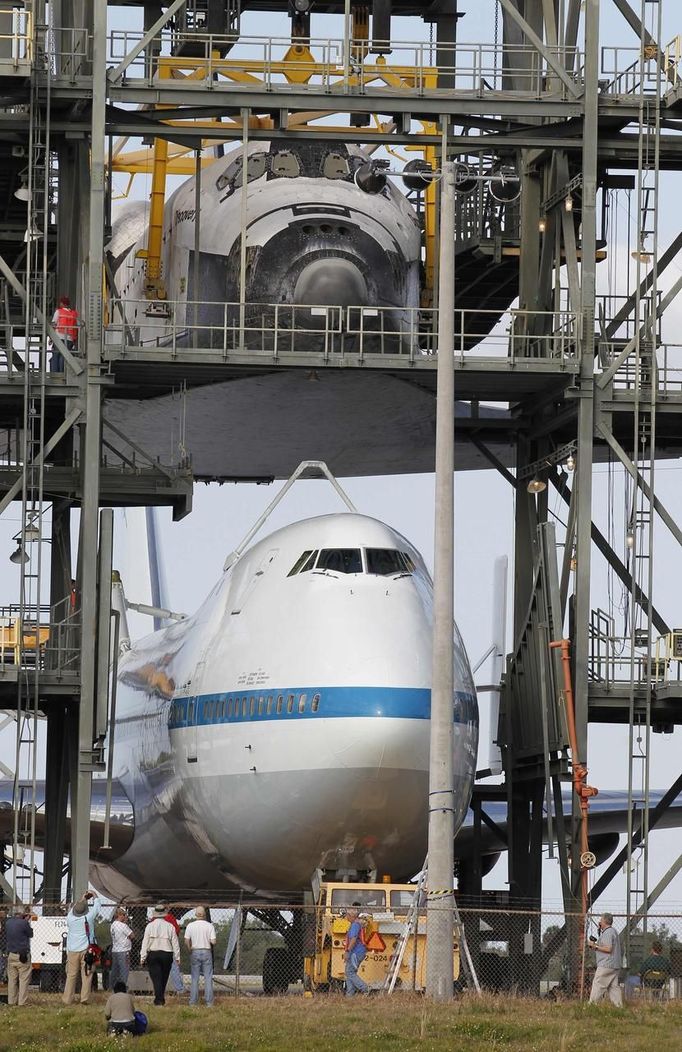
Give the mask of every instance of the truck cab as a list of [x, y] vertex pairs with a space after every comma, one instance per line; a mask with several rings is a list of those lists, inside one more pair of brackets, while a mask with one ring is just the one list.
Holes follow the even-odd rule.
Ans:
[[[304, 957], [304, 978], [306, 989], [313, 991], [341, 990], [345, 975], [344, 946], [349, 924], [345, 914], [348, 907], [357, 904], [364, 924], [364, 936], [367, 952], [358, 973], [373, 990], [383, 988], [390, 962], [405, 925], [408, 911], [414, 899], [417, 885], [385, 883], [370, 884], [325, 882], [321, 884], [315, 911], [315, 929], [314, 952], [312, 941], [308, 944], [309, 953]], [[409, 990], [422, 991], [425, 985], [426, 971], [426, 895], [422, 892], [416, 931], [410, 935], [403, 956], [396, 985]], [[459, 978], [459, 934], [457, 930], [453, 943], [454, 977]]]

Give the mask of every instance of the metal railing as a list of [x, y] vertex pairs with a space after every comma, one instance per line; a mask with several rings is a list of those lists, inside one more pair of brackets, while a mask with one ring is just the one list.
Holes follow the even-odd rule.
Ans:
[[[275, 361], [286, 356], [315, 353], [330, 361], [352, 355], [358, 357], [396, 355], [412, 360], [437, 354], [438, 311], [434, 309], [354, 306], [344, 307], [284, 304], [188, 301], [125, 300], [110, 302], [109, 317], [113, 319], [105, 327], [105, 358], [124, 357], [131, 348], [160, 352], [158, 357], [171, 358], [182, 353], [184, 359], [208, 350], [227, 357], [234, 353], [259, 355]], [[457, 310], [455, 324], [455, 353], [458, 358], [475, 357], [539, 358], [560, 361], [577, 355], [578, 319], [573, 312], [530, 312], [512, 309], [502, 313], [491, 310]], [[123, 310], [127, 321], [120, 319]]]
[[25, 67], [33, 61], [33, 18], [31, 12], [17, 6], [9, 10], [0, 11], [0, 73], [4, 75], [19, 72], [25, 75]]
[[[656, 638], [650, 658], [646, 650], [646, 638], [642, 639], [642, 653], [632, 652], [630, 636], [616, 636], [614, 621], [601, 609], [591, 611], [589, 634], [590, 649], [589, 674], [591, 680], [608, 688], [630, 682], [634, 670], [635, 683], [643, 685], [649, 680], [655, 684], [678, 683], [682, 681], [682, 632], [673, 632]], [[635, 646], [637, 641], [635, 632]]]
[[[641, 351], [638, 363], [634, 352], [623, 362], [613, 377], [613, 387], [615, 391], [634, 392], [638, 383], [640, 388], [653, 382], [659, 397], [682, 397], [682, 344], [664, 343], [656, 347], [655, 353], [656, 365], [652, 371], [652, 363], [647, 355]], [[605, 371], [611, 362], [615, 360], [624, 348], [622, 342], [601, 341], [599, 345], [600, 368]]]
[[602, 93], [613, 95], [628, 96], [638, 93], [658, 94], [659, 88], [659, 74], [658, 67], [663, 66], [661, 79], [665, 90], [671, 90], [679, 85], [681, 79], [680, 66], [682, 59], [682, 43], [678, 35], [665, 48], [659, 49], [654, 45], [645, 50], [643, 63], [639, 47], [606, 46], [601, 48], [601, 71], [604, 78], [609, 78], [607, 83], [602, 87]]
[[[492, 92], [508, 90], [510, 78], [514, 78], [515, 89], [523, 94], [569, 97], [569, 90], [532, 46], [505, 47], [493, 44], [439, 44], [438, 49], [429, 41], [390, 41], [381, 55], [372, 54], [367, 39], [350, 40], [347, 56], [343, 38], [310, 38], [293, 50], [290, 37], [226, 36], [187, 34], [162, 34], [160, 61], [194, 73], [189, 86], [216, 88], [216, 77], [231, 78], [240, 89], [276, 91], [289, 86], [299, 91], [363, 94], [403, 91], [415, 95], [452, 93], [453, 89], [482, 97]], [[123, 31], [112, 32], [107, 43], [111, 62], [122, 62], [143, 37], [140, 32]], [[150, 85], [159, 82], [146, 48], [125, 69], [125, 81], [145, 79]], [[554, 48], [548, 51], [561, 66], [579, 71], [582, 67], [581, 55], [576, 49]], [[191, 57], [170, 55], [171, 45], [176, 53], [184, 43], [191, 44]], [[169, 89], [188, 87], [187, 80], [163, 81]], [[581, 73], [568, 73], [569, 77], [579, 86]], [[154, 57], [158, 58], [158, 42], [154, 42]], [[228, 58], [219, 57], [229, 51]]]
[[77, 671], [79, 667], [80, 613], [70, 595], [51, 608], [45, 605], [20, 607], [14, 604], [0, 607], [0, 678], [11, 668], [34, 669], [56, 672]]

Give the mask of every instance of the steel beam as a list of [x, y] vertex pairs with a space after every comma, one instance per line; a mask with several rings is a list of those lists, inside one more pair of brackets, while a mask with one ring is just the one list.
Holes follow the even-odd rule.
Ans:
[[[590, 649], [589, 630], [591, 603], [592, 481], [593, 461], [594, 399], [594, 325], [596, 298], [596, 252], [597, 248], [596, 205], [598, 148], [599, 59], [599, 0], [585, 0], [585, 110], [582, 172], [583, 180], [581, 277], [581, 325], [576, 497], [576, 554], [575, 599], [576, 613], [573, 644], [575, 716], [578, 756], [587, 757], [587, 730], [589, 715], [588, 694]], [[572, 819], [572, 868], [575, 882], [580, 869], [579, 826], [580, 812], [578, 802], [574, 795]]]
[[[110, 72], [109, 77], [111, 83], [119, 82], [125, 71], [131, 64], [154, 39], [180, 8], [185, 5], [186, 0], [173, 0], [166, 10], [143, 35], [141, 39], [132, 49], [115, 69]], [[101, 0], [95, 0], [96, 3], [101, 3]]]
[[[77, 408], [71, 411], [64, 421], [39, 451], [35, 460], [35, 466], [39, 466], [49, 454], [72, 428], [81, 417], [81, 410]], [[21, 474], [18, 479], [11, 485], [0, 501], [0, 516], [4, 512], [11, 502], [21, 492], [23, 483]]]
[[[626, 321], [634, 309], [636, 302], [646, 296], [650, 289], [653, 281], [653, 270], [651, 270], [640, 283], [639, 290], [632, 293], [607, 325], [605, 331], [607, 338], [612, 339], [622, 323]], [[657, 275], [660, 276], [675, 258], [682, 247], [682, 231], [674, 239], [662, 255], [657, 265]]]
[[602, 421], [598, 421], [596, 426], [602, 436], [613, 450], [636, 484], [642, 491], [646, 498], [652, 503], [654, 508], [682, 548], [682, 531], [676, 522], [659, 499], [653, 494], [651, 489], [644, 479], [636, 466], [609, 429]]
[[107, 17], [107, 5], [95, 1], [92, 10], [93, 86], [90, 147], [90, 182], [86, 297], [87, 301], [86, 329], [87, 373], [84, 380], [85, 425], [82, 445], [83, 489], [80, 530], [81, 604], [81, 696], [78, 721], [78, 748], [75, 801], [72, 805], [72, 875], [74, 898], [82, 895], [88, 888], [90, 829], [91, 787], [93, 766], [94, 712], [96, 689], [96, 654], [98, 619], [97, 588], [98, 517], [100, 480], [102, 387], [100, 381], [102, 342], [102, 302], [105, 200], [105, 144]]
[[522, 15], [511, 0], [498, 0], [509, 16], [516, 24], [530, 43], [546, 61], [548, 66], [556, 73], [573, 98], [577, 99], [581, 97], [582, 93], [564, 67], [545, 45], [540, 37]]
[[[595, 524], [591, 522], [591, 539], [600, 552], [607, 560], [627, 589], [631, 590], [633, 586], [632, 576], [625, 565], [617, 556], [604, 536]], [[560, 480], [557, 472], [550, 468], [548, 477], [565, 502], [570, 505], [571, 499], [571, 492], [567, 485]], [[659, 632], [664, 635], [670, 632], [668, 624], [657, 610], [653, 607], [652, 618], [653, 622]], [[634, 582], [636, 603], [647, 613], [649, 606], [649, 599], [642, 589]]]

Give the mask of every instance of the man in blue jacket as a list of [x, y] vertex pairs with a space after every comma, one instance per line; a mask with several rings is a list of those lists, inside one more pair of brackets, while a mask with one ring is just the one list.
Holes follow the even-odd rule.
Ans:
[[79, 972], [81, 977], [81, 987], [80, 1002], [85, 1005], [89, 1002], [92, 980], [93, 968], [88, 964], [87, 953], [89, 945], [95, 941], [95, 922], [100, 910], [100, 902], [92, 892], [87, 892], [82, 898], [74, 903], [67, 916], [67, 939], [66, 943], [67, 959], [65, 988], [62, 998], [64, 1004], [71, 1004], [74, 998]]
[[22, 1006], [26, 1004], [31, 972], [30, 940], [34, 934], [26, 916], [26, 911], [24, 907], [18, 906], [13, 909], [13, 915], [6, 920], [8, 996], [8, 1005], [17, 1005]]
[[364, 940], [364, 927], [359, 918], [359, 910], [355, 904], [347, 909], [345, 914], [350, 926], [346, 934], [345, 945], [345, 965], [346, 995], [350, 997], [359, 992], [364, 994], [368, 992], [368, 987], [364, 980], [358, 975], [358, 971], [366, 955], [366, 948]]

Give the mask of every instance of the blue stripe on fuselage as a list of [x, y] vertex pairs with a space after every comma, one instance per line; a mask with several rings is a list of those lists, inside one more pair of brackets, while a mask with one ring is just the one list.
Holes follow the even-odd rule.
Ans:
[[[350, 687], [306, 687], [276, 691], [271, 689], [238, 691], [177, 698], [170, 704], [169, 729], [230, 723], [285, 720], [307, 718], [381, 717], [424, 720], [429, 718], [431, 690], [415, 688]], [[456, 691], [454, 697], [454, 722], [464, 724], [477, 721], [476, 701], [474, 696], [466, 692]]]

